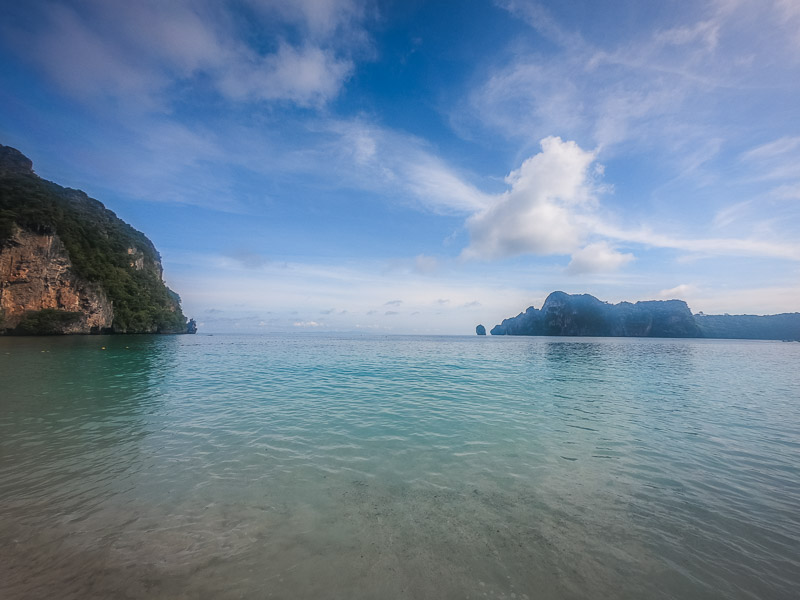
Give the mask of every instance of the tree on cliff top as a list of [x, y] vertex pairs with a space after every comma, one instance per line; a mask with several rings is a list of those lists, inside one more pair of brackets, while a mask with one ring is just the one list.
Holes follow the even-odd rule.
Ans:
[[[147, 237], [120, 219], [102, 204], [80, 191], [66, 188], [40, 178], [33, 172], [31, 161], [14, 149], [0, 145], [0, 247], [10, 243], [17, 227], [38, 233], [58, 235], [67, 250], [76, 275], [99, 284], [113, 303], [114, 315], [113, 330], [117, 332], [184, 332], [186, 320], [181, 310], [179, 297], [165, 285], [162, 279], [160, 256]], [[131, 265], [131, 248], [142, 258], [141, 268]]]

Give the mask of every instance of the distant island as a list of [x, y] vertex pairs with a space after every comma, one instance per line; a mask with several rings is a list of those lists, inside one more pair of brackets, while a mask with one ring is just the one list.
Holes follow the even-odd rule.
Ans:
[[493, 335], [567, 336], [647, 337], [800, 340], [800, 313], [791, 313], [763, 316], [749, 315], [713, 315], [693, 314], [684, 300], [677, 300], [606, 303], [588, 294], [567, 294], [558, 290], [548, 296], [540, 310], [532, 306], [515, 317], [505, 319], [489, 331]]
[[163, 283], [160, 256], [149, 239], [82, 191], [65, 188], [40, 178], [34, 173], [31, 160], [13, 148], [0, 145], [0, 335], [34, 335], [112, 333], [194, 333], [196, 326], [193, 321], [188, 325], [181, 309], [179, 296]]

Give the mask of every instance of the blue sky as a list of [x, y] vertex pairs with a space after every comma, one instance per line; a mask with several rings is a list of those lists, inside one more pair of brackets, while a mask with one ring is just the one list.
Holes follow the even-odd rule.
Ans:
[[549, 291], [587, 292], [609, 301], [683, 297], [695, 312], [768, 313], [800, 311], [800, 4], [794, 0], [498, 2], [359, 2], [352, 0], [262, 0], [3, 2], [0, 38], [0, 142], [24, 151], [42, 177], [87, 191], [151, 238], [162, 254], [167, 281], [205, 331], [365, 331], [395, 333], [472, 333], [477, 322], [490, 326], [544, 300]]

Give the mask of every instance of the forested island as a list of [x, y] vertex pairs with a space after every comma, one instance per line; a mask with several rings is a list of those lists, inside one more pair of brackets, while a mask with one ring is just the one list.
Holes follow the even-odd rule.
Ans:
[[800, 340], [800, 313], [791, 313], [763, 316], [749, 315], [713, 315], [693, 314], [684, 300], [677, 300], [606, 303], [588, 294], [567, 294], [558, 290], [548, 296], [540, 310], [532, 306], [515, 317], [505, 319], [489, 331], [493, 335], [567, 336], [648, 337], [750, 339]]
[[36, 176], [31, 160], [13, 148], [0, 145], [0, 334], [23, 335], [110, 333], [187, 333], [187, 321], [181, 309], [179, 296], [163, 283], [160, 255], [147, 237], [120, 219], [100, 202], [77, 190], [62, 187]]

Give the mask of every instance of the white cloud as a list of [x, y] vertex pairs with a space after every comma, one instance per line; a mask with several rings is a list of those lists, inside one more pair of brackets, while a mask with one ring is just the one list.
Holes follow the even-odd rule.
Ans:
[[[38, 9], [42, 12], [18, 24], [1, 28], [19, 52], [34, 62], [71, 95], [99, 107], [110, 98], [131, 109], [157, 110], [168, 113], [173, 99], [206, 91], [209, 85], [231, 101], [287, 101], [306, 106], [320, 106], [336, 96], [353, 69], [352, 51], [367, 44], [367, 37], [361, 25], [365, 13], [351, 0], [305, 0], [301, 2], [253, 2], [262, 9], [255, 11], [256, 25], [272, 36], [265, 48], [252, 43], [238, 25], [234, 8], [210, 1], [128, 2], [120, 0], [88, 0], [76, 8], [48, 4]], [[299, 27], [299, 39], [290, 44], [283, 36], [287, 25]]]
[[82, 99], [100, 98], [106, 101], [109, 97], [124, 98], [132, 97], [152, 108], [155, 104], [151, 91], [166, 85], [166, 80], [162, 73], [149, 71], [138, 56], [128, 54], [112, 38], [96, 31], [75, 12], [66, 6], [51, 6], [40, 22], [44, 28], [31, 34], [2, 28], [11, 40], [15, 40], [19, 48], [69, 94]]
[[226, 21], [224, 12], [220, 12], [216, 4], [193, 0], [174, 0], [170, 2], [160, 2], [156, 0], [144, 0], [137, 2], [128, 2], [124, 0], [86, 0], [84, 9], [74, 13], [83, 15], [83, 22], [130, 58], [157, 63], [166, 66], [180, 76], [186, 77], [198, 70], [224, 66], [235, 58], [235, 48], [230, 39], [230, 31], [222, 24]]
[[777, 5], [781, 18], [781, 24], [794, 34], [793, 41], [799, 49], [800, 47], [800, 4], [795, 0], [777, 0]]
[[[597, 202], [593, 194], [596, 188], [591, 167], [597, 154], [583, 150], [574, 142], [565, 142], [555, 136], [542, 140], [542, 151], [527, 160], [506, 178], [511, 190], [493, 197], [488, 207], [473, 214], [465, 221], [471, 237], [469, 246], [463, 252], [464, 258], [499, 259], [525, 254], [546, 255], [573, 255], [567, 271], [572, 274], [617, 270], [633, 260], [634, 254], [619, 252], [611, 245], [611, 241], [653, 248], [665, 248], [711, 256], [757, 256], [800, 260], [800, 244], [793, 240], [782, 240], [772, 231], [770, 222], [759, 223], [750, 236], [697, 238], [657, 231], [648, 226], [620, 227], [601, 217]], [[730, 224], [749, 204], [745, 202], [719, 211], [713, 224], [721, 227]], [[597, 240], [582, 248], [588, 239]]]
[[289, 2], [285, 0], [247, 0], [250, 5], [270, 19], [277, 17], [283, 20], [303, 25], [310, 36], [316, 40], [324, 40], [338, 34], [353, 35], [353, 29], [358, 30], [359, 23], [364, 16], [363, 3], [352, 0], [293, 0]]
[[713, 219], [713, 226], [716, 228], [723, 228], [728, 226], [745, 216], [748, 212], [752, 204], [752, 201], [743, 201], [725, 207], [717, 212]]
[[749, 170], [749, 174], [744, 175], [755, 181], [769, 180], [782, 180], [791, 179], [800, 180], [800, 136], [786, 136], [761, 145], [750, 150], [741, 155], [740, 160]]
[[695, 313], [701, 311], [707, 314], [775, 314], [798, 311], [798, 298], [800, 298], [800, 286], [796, 285], [788, 286], [772, 286], [740, 288], [729, 288], [698, 291], [691, 298], [690, 306]]
[[585, 234], [585, 228], [579, 216], [591, 206], [592, 197], [588, 177], [588, 169], [595, 157], [595, 153], [582, 150], [575, 142], [565, 142], [557, 137], [548, 137], [541, 141], [542, 151], [523, 162], [520, 168], [510, 173], [505, 180], [512, 188], [494, 199], [491, 205], [467, 219], [471, 240], [464, 252], [466, 258], [496, 259], [523, 254], [569, 254], [579, 247]]
[[539, 2], [528, 0], [498, 0], [497, 4], [526, 22], [542, 36], [565, 48], [574, 48], [582, 46], [584, 43], [580, 36], [560, 26], [548, 11]]
[[226, 254], [226, 256], [238, 262], [242, 266], [246, 268], [255, 270], [260, 269], [270, 263], [269, 259], [261, 254], [247, 249], [237, 249]]
[[377, 126], [361, 119], [329, 121], [318, 124], [320, 133], [332, 136], [329, 144], [320, 146], [313, 158], [304, 157], [304, 163], [313, 163], [316, 169], [330, 169], [331, 176], [340, 179], [342, 185], [376, 190], [407, 204], [415, 204], [429, 211], [441, 214], [459, 214], [475, 212], [489, 205], [493, 199], [467, 180], [467, 176], [438, 157], [424, 140]]
[[597, 234], [622, 242], [639, 244], [645, 247], [674, 249], [709, 256], [747, 256], [781, 258], [792, 260], [800, 260], [800, 244], [794, 241], [784, 241], [754, 237], [746, 238], [692, 238], [675, 236], [655, 231], [649, 227], [642, 227], [635, 229], [624, 229], [596, 220], [594, 229]]
[[585, 247], [573, 253], [572, 258], [567, 268], [567, 272], [572, 275], [615, 271], [635, 259], [633, 253], [623, 253], [618, 251], [604, 241], [587, 244]]
[[[750, 111], [762, 110], [750, 103], [761, 90], [791, 107], [797, 90], [788, 82], [799, 77], [800, 57], [794, 42], [800, 40], [795, 0], [723, 3], [717, 2], [681, 5], [666, 18], [651, 19], [640, 12], [610, 34], [591, 23], [582, 22], [583, 32], [569, 31], [571, 24], [560, 24], [542, 3], [507, 0], [499, 3], [553, 43], [549, 49], [516, 41], [500, 59], [488, 67], [482, 83], [473, 88], [451, 120], [464, 129], [476, 123], [514, 140], [536, 139], [554, 133], [617, 153], [644, 148], [661, 156], [660, 169], [683, 169], [682, 157], [707, 139], [728, 140], [747, 131], [762, 132], [760, 115], [753, 119]], [[730, 127], [738, 106], [744, 116], [735, 118], [736, 127]]]
[[796, 150], [800, 149], [800, 136], [792, 137], [785, 136], [778, 139], [761, 145], [746, 152], [742, 155], [742, 159], [746, 161], [751, 160], [756, 160], [768, 158], [779, 157]]
[[672, 288], [661, 290], [657, 293], [658, 298], [665, 299], [679, 299], [686, 300], [688, 296], [692, 295], [695, 291], [695, 286], [690, 284], [681, 284]]
[[658, 31], [654, 37], [654, 42], [659, 46], [678, 46], [692, 44], [699, 42], [701, 46], [713, 51], [718, 45], [720, 24], [714, 20], [708, 20], [685, 26], [680, 26], [666, 30]]
[[333, 52], [311, 46], [298, 49], [283, 43], [275, 53], [262, 57], [253, 55], [247, 59], [241, 59], [220, 74], [218, 82], [219, 88], [226, 96], [234, 100], [289, 100], [301, 105], [320, 105], [337, 95], [341, 86], [352, 70], [353, 65], [350, 60], [338, 58]]
[[293, 323], [293, 327], [310, 328], [316, 328], [321, 326], [320, 322], [312, 321], [298, 321]]
[[787, 200], [800, 200], [800, 182], [793, 185], [786, 185], [780, 186], [774, 189], [773, 193], [777, 198]]
[[401, 166], [404, 181], [409, 188], [426, 206], [440, 210], [453, 210], [457, 211], [472, 210], [484, 207], [487, 202], [487, 197], [474, 187], [466, 183], [440, 160], [432, 156], [424, 157], [420, 156], [421, 160], [413, 160]]

